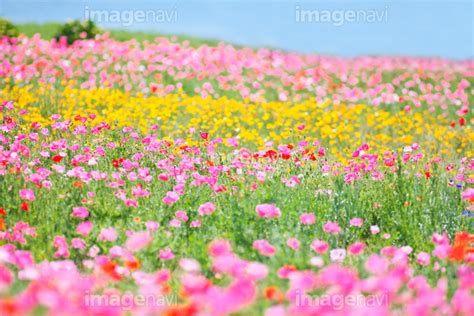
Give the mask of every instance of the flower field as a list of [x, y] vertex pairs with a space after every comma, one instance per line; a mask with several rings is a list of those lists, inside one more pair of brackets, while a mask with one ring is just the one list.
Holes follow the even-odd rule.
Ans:
[[45, 40], [38, 36], [0, 39], [0, 315], [159, 315], [469, 315], [474, 309], [474, 240], [472, 215], [474, 211], [474, 60], [456, 61], [435, 58], [369, 57], [348, 59], [219, 45], [194, 47], [164, 38], [148, 41], [117, 41], [105, 35], [67, 45], [66, 41]]

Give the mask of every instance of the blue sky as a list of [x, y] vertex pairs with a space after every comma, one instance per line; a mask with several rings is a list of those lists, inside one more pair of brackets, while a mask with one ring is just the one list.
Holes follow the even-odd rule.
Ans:
[[[184, 34], [224, 40], [243, 45], [258, 46], [267, 46], [308, 53], [319, 53], [343, 56], [380, 55], [437, 56], [461, 59], [474, 58], [473, 31], [473, 1], [467, 0], [363, 1], [316, 0], [310, 1], [241, 1], [164, 1], [136, 0], [132, 1], [110, 0], [87, 1], [83, 0], [0, 0], [0, 14], [16, 22], [35, 22], [62, 21], [84, 17], [86, 10], [107, 10], [110, 15], [112, 11], [175, 12], [177, 18], [170, 21], [140, 21], [124, 26], [124, 21], [117, 23], [99, 23], [106, 27], [134, 30], [147, 30], [173, 34]], [[303, 11], [318, 14], [320, 20], [298, 22], [296, 16]], [[375, 21], [368, 16], [376, 13], [384, 18]], [[350, 18], [359, 12], [358, 19]], [[329, 20], [322, 16], [330, 13]], [[340, 14], [344, 15], [341, 26]]]

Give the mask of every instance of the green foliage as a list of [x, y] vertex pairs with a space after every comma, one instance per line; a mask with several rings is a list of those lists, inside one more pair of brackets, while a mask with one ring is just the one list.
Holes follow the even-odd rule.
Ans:
[[18, 30], [17, 26], [8, 20], [3, 18], [0, 18], [0, 37], [6, 36], [9, 37], [17, 37], [19, 33]]
[[90, 20], [85, 21], [73, 20], [75, 21], [68, 22], [62, 25], [55, 36], [55, 38], [59, 40], [63, 36], [67, 37], [68, 44], [73, 44], [76, 40], [85, 39], [93, 39], [97, 35], [102, 33], [102, 31], [94, 22]]

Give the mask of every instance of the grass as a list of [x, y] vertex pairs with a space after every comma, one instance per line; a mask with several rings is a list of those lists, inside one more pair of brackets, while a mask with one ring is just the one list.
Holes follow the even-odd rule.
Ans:
[[[182, 43], [187, 41], [191, 47], [198, 47], [204, 45], [214, 47], [223, 41], [212, 39], [208, 39], [183, 35], [173, 35], [154, 32], [130, 31], [115, 29], [106, 29], [105, 31], [109, 32], [111, 37], [119, 41], [126, 41], [134, 39], [140, 42], [147, 41], [154, 41], [156, 37], [164, 37], [172, 39], [177, 42]], [[17, 25], [19, 32], [24, 34], [29, 37], [30, 37], [36, 34], [40, 34], [42, 38], [49, 40], [55, 37], [61, 25], [60, 23], [46, 23], [42, 24], [36, 23], [23, 23]], [[238, 47], [238, 45], [232, 45]]]

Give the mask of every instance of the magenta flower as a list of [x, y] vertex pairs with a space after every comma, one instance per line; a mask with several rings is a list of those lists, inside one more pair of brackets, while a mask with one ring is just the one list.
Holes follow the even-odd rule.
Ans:
[[356, 242], [348, 247], [348, 250], [350, 254], [355, 255], [361, 254], [364, 250], [365, 248], [365, 244], [361, 242]]
[[82, 219], [86, 218], [89, 216], [89, 212], [88, 212], [87, 208], [83, 207], [75, 207], [74, 206], [73, 211], [71, 214], [71, 216], [76, 217]]
[[100, 233], [98, 239], [101, 241], [108, 241], [112, 242], [116, 240], [118, 236], [116, 230], [113, 228], [103, 228]]
[[281, 212], [279, 208], [278, 208], [273, 204], [262, 204], [256, 206], [256, 211], [258, 216], [262, 218], [277, 218], [281, 216]]
[[166, 261], [168, 260], [172, 260], [175, 256], [171, 249], [167, 248], [165, 249], [160, 250], [159, 254], [159, 258]]
[[322, 254], [328, 251], [329, 247], [328, 243], [322, 240], [314, 240], [311, 245], [311, 249], [317, 253]]
[[228, 240], [224, 240], [216, 239], [211, 242], [208, 247], [208, 251], [211, 256], [216, 257], [232, 254], [232, 248], [230, 243]]
[[461, 195], [463, 199], [471, 203], [474, 203], [474, 188], [468, 188], [464, 191], [463, 191]]
[[149, 245], [153, 239], [151, 235], [146, 231], [140, 231], [142, 232], [137, 232], [132, 234], [127, 240], [125, 244], [125, 247], [132, 252], [136, 252], [141, 250]]
[[87, 236], [91, 231], [93, 227], [93, 223], [89, 221], [87, 221], [79, 223], [76, 229], [76, 232], [81, 235], [83, 236]]
[[199, 207], [198, 212], [200, 216], [209, 215], [213, 213], [216, 209], [216, 205], [211, 202], [207, 202], [205, 203]]
[[266, 256], [274, 256], [276, 252], [276, 248], [267, 241], [263, 239], [264, 240], [255, 240], [253, 243], [253, 248], [257, 250], [261, 255]]
[[85, 249], [86, 245], [85, 241], [83, 239], [77, 238], [73, 238], [71, 241], [72, 248], [77, 249], [81, 249], [79, 250]]
[[310, 213], [304, 213], [300, 215], [300, 222], [305, 225], [311, 225], [315, 223], [316, 222], [316, 218], [314, 214]]
[[338, 234], [341, 232], [341, 228], [339, 227], [338, 223], [329, 221], [323, 225], [323, 230], [327, 233], [334, 234]]
[[300, 247], [300, 241], [298, 239], [294, 238], [291, 238], [287, 240], [287, 246], [296, 251], [298, 251]]
[[20, 189], [19, 194], [21, 199], [23, 200], [34, 201], [35, 199], [35, 195], [33, 191], [29, 189]]
[[350, 225], [354, 227], [360, 227], [362, 226], [364, 222], [362, 218], [352, 218], [350, 221]]
[[173, 191], [169, 191], [163, 199], [162, 201], [167, 204], [169, 205], [173, 204], [177, 201], [179, 200], [179, 195]]
[[429, 264], [430, 262], [430, 255], [428, 253], [424, 252], [420, 252], [417, 257], [417, 263], [423, 266], [425, 266]]

